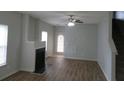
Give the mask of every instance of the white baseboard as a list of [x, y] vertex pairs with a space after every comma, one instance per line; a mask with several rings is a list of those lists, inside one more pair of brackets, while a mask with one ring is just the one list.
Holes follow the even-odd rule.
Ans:
[[92, 61], [96, 61], [98, 60], [94, 59], [83, 58], [71, 57], [65, 57], [63, 58], [70, 59], [81, 60]]
[[34, 72], [35, 68], [26, 68], [22, 67], [24, 68], [20, 68], [20, 71], [25, 71], [30, 72]]
[[97, 62], [101, 69], [104, 75], [108, 82], [109, 81], [110, 81], [107, 75], [101, 65]]
[[16, 70], [16, 71], [11, 72], [1, 77], [0, 76], [0, 80], [2, 80], [11, 75], [19, 71], [20, 70]]

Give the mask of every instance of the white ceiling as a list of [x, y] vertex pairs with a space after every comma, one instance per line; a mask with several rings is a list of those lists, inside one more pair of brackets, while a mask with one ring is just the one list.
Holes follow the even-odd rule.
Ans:
[[77, 18], [84, 22], [84, 24], [98, 24], [103, 17], [104, 15], [105, 17], [106, 12], [96, 11], [24, 11], [23, 13], [29, 14], [35, 17], [40, 19], [45, 22], [55, 26], [65, 26], [68, 22], [68, 21], [69, 16], [67, 15], [75, 15], [76, 17]]

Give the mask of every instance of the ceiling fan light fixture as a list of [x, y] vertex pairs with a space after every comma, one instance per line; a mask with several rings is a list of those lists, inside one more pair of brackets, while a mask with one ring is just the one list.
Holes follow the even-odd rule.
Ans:
[[75, 23], [73, 22], [69, 22], [67, 25], [70, 27], [75, 26]]

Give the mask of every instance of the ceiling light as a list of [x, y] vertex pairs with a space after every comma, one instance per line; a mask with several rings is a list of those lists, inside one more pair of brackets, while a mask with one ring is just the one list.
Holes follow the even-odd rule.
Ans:
[[67, 25], [70, 27], [75, 26], [74, 22], [69, 22]]

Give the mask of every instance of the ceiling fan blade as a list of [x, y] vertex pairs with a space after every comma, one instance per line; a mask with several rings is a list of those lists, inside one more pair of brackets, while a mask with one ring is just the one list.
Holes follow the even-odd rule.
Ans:
[[76, 19], [73, 19], [72, 22], [76, 22]]
[[78, 23], [84, 23], [84, 22], [78, 19], [74, 18], [74, 15], [69, 15], [69, 20], [68, 18], [69, 22]]
[[85, 23], [83, 21], [79, 20], [75, 20], [76, 23]]

